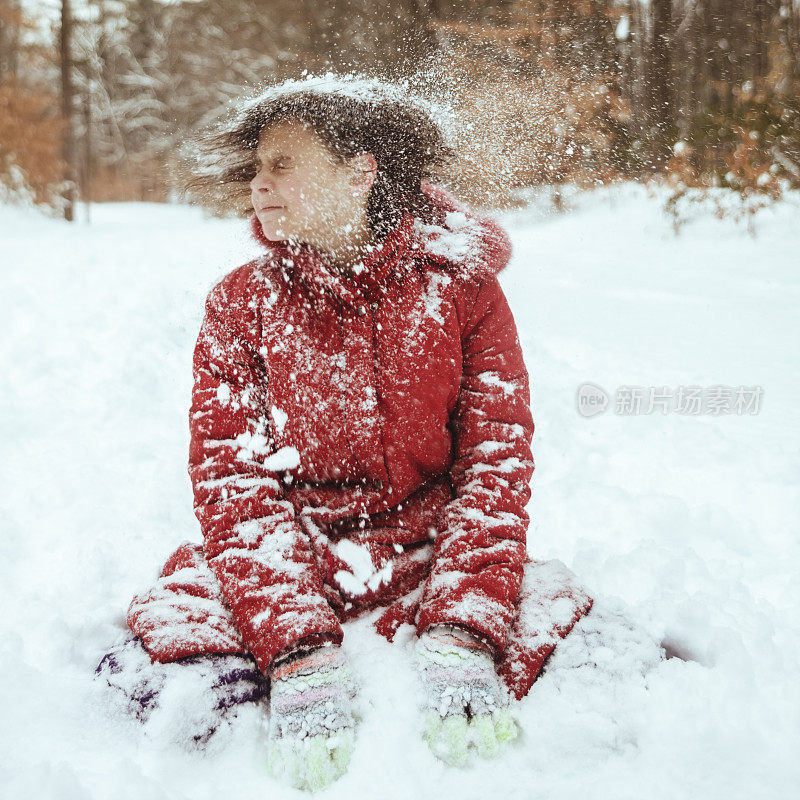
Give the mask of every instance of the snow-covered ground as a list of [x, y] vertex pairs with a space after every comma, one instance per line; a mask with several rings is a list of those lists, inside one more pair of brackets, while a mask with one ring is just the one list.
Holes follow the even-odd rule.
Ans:
[[[351, 771], [323, 795], [332, 798], [551, 798], [776, 798], [794, 793], [800, 780], [800, 582], [799, 400], [800, 200], [795, 197], [757, 215], [755, 239], [731, 222], [702, 216], [675, 237], [659, 203], [639, 187], [628, 186], [581, 197], [568, 215], [544, 216], [530, 209], [503, 216], [516, 244], [513, 262], [501, 277], [518, 323], [532, 380], [536, 462], [528, 548], [535, 558], [558, 558], [574, 570], [596, 598], [596, 613], [559, 646], [545, 673], [514, 711], [524, 734], [501, 758], [456, 771], [435, 760], [416, 733], [417, 690], [408, 625], [390, 645], [370, 629], [371, 616], [347, 625], [345, 644], [361, 683], [361, 724]], [[256, 252], [243, 223], [205, 218], [197, 209], [136, 204], [94, 207], [91, 224], [67, 225], [32, 212], [0, 208], [2, 412], [0, 416], [0, 581], [1, 787], [8, 798], [289, 798], [303, 795], [268, 778], [261, 711], [253, 708], [216, 736], [207, 753], [187, 752], [171, 741], [182, 722], [178, 700], [144, 733], [125, 717], [113, 717], [91, 671], [108, 647], [125, 636], [124, 613], [132, 596], [151, 583], [164, 558], [182, 539], [200, 540], [185, 466], [191, 353], [207, 291], [215, 279]], [[619, 387], [704, 387], [763, 387], [758, 414], [616, 414], [613, 404]], [[578, 414], [575, 391], [586, 381], [603, 388], [612, 400], [608, 411], [589, 418]]]

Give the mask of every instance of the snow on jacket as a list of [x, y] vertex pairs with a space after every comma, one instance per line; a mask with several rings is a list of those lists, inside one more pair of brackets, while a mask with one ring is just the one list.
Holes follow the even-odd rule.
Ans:
[[[135, 598], [129, 610], [129, 625], [144, 638], [153, 659], [171, 660], [204, 647], [191, 639], [198, 613], [222, 608], [214, 649], [221, 652], [250, 651], [265, 673], [276, 655], [287, 648], [342, 639], [341, 621], [376, 606], [389, 605], [377, 626], [390, 638], [401, 621], [415, 621], [418, 633], [440, 622], [460, 625], [485, 639], [499, 655], [506, 645], [526, 560], [527, 505], [534, 466], [530, 446], [534, 428], [530, 407], [529, 381], [512, 315], [497, 278], [512, 252], [506, 233], [490, 219], [473, 216], [439, 188], [424, 187], [438, 207], [439, 218], [426, 224], [408, 214], [370, 254], [357, 276], [343, 277], [310, 247], [266, 240], [256, 217], [251, 217], [252, 232], [265, 249], [265, 254], [230, 272], [210, 291], [194, 355], [189, 469], [204, 545], [178, 553], [162, 574], [170, 574], [181, 564], [198, 572], [190, 591], [199, 605], [186, 617], [183, 635], [164, 638], [157, 625], [165, 600], [151, 594]], [[234, 629], [220, 619], [229, 612]]]

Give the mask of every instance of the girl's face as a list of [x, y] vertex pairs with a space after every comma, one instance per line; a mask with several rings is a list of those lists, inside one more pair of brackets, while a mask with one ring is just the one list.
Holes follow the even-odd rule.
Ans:
[[312, 128], [297, 121], [284, 121], [261, 130], [256, 155], [257, 172], [250, 182], [252, 204], [267, 239], [275, 241], [289, 239], [325, 248], [334, 247], [365, 218], [367, 194], [372, 183], [374, 158], [370, 155], [357, 157], [344, 164], [336, 161]]

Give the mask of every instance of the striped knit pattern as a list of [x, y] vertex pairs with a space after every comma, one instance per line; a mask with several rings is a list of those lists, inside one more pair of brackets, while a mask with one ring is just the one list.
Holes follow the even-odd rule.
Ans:
[[316, 736], [329, 736], [335, 732], [353, 727], [352, 700], [355, 695], [355, 685], [341, 649], [337, 646], [326, 646], [292, 655], [277, 662], [271, 671], [270, 738], [275, 739], [287, 738], [300, 739]]
[[425, 692], [426, 710], [435, 711], [443, 718], [455, 715], [471, 717], [495, 713], [507, 705], [508, 699], [500, 684], [495, 668], [491, 649], [482, 641], [463, 630], [449, 626], [434, 626], [419, 637], [416, 648], [417, 660]]

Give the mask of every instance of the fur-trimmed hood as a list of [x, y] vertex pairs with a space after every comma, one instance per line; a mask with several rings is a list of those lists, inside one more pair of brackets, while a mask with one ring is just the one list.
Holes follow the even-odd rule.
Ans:
[[424, 222], [406, 212], [399, 223], [369, 254], [354, 276], [348, 278], [331, 269], [323, 256], [308, 246], [267, 239], [255, 212], [250, 217], [251, 234], [268, 251], [261, 266], [298, 272], [306, 282], [333, 293], [343, 301], [352, 303], [363, 301], [362, 295], [379, 291], [383, 282], [391, 279], [395, 270], [412, 257], [423, 256], [444, 267], [453, 275], [477, 281], [498, 274], [509, 262], [512, 250], [510, 239], [501, 226], [492, 218], [475, 214], [440, 187], [425, 183], [422, 188], [433, 203], [437, 216], [434, 222]]

